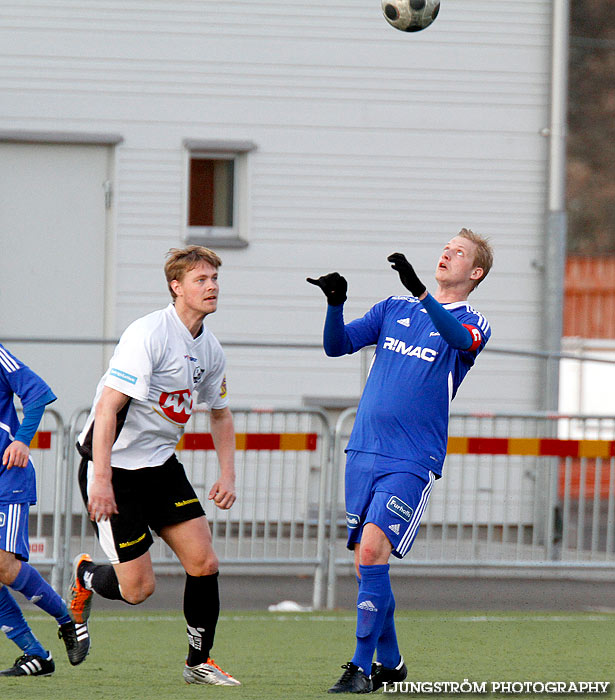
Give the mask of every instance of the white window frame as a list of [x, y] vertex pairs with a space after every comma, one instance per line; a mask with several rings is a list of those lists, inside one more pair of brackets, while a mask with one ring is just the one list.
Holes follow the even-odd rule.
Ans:
[[[248, 238], [250, 203], [249, 190], [249, 153], [256, 149], [256, 144], [250, 141], [225, 141], [185, 139], [184, 144], [185, 163], [184, 168], [184, 205], [183, 220], [184, 238], [187, 243], [216, 248], [243, 248], [248, 246]], [[232, 160], [234, 164], [233, 185], [233, 223], [232, 227], [208, 226], [190, 226], [188, 222], [190, 189], [190, 164], [193, 157], [200, 157], [207, 159]]]

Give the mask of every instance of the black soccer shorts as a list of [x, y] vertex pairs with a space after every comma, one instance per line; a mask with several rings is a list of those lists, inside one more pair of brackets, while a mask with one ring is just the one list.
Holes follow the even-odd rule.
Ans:
[[[131, 470], [112, 467], [112, 481], [118, 512], [109, 519], [92, 523], [102, 548], [112, 564], [131, 561], [148, 551], [153, 543], [152, 530], [158, 534], [163, 527], [187, 521], [205, 515], [204, 511], [195, 492], [186, 475], [183, 466], [173, 454], [163, 465]], [[84, 457], [79, 467], [79, 483], [83, 499], [87, 509], [87, 493], [88, 475], [93, 468], [93, 463]]]

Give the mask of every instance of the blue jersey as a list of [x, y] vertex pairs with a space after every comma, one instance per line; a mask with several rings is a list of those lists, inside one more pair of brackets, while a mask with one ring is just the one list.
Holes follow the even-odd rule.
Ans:
[[36, 503], [36, 488], [34, 468], [30, 459], [26, 468], [13, 466], [9, 471], [1, 462], [4, 452], [14, 439], [20, 424], [14, 402], [14, 396], [17, 395], [21, 401], [24, 410], [48, 403], [56, 398], [46, 383], [30, 369], [0, 345], [0, 503]]
[[365, 346], [376, 344], [374, 360], [363, 392], [347, 449], [378, 454], [411, 462], [419, 475], [428, 470], [440, 477], [447, 447], [450, 404], [462, 381], [491, 335], [490, 327], [486, 319], [464, 300], [443, 305], [471, 332], [474, 341], [469, 351], [452, 348], [440, 336], [426, 310], [417, 298], [410, 296], [395, 296], [378, 303], [361, 318], [351, 322], [345, 328], [354, 352]]

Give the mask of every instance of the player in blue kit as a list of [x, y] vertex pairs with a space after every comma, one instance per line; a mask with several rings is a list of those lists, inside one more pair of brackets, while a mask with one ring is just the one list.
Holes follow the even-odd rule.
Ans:
[[[87, 624], [79, 625], [72, 622], [65, 602], [28, 562], [29, 555], [28, 526], [29, 507], [36, 503], [35, 471], [29, 456], [29, 445], [38, 427], [46, 406], [56, 399], [48, 385], [30, 369], [0, 345], [0, 452], [2, 459], [0, 466], [0, 628], [23, 652], [12, 667], [0, 672], [0, 676], [44, 676], [54, 672], [55, 666], [52, 656], [34, 636], [9, 588], [20, 592], [29, 600], [56, 619], [59, 626], [58, 634], [65, 644], [70, 663], [75, 666], [84, 660], [89, 650], [90, 642]], [[20, 425], [14, 403], [15, 394], [21, 400], [24, 416]]]
[[394, 622], [395, 603], [389, 576], [389, 555], [402, 559], [412, 546], [435, 479], [441, 478], [447, 443], [450, 404], [464, 378], [491, 335], [489, 322], [466, 302], [469, 293], [485, 278], [493, 263], [493, 253], [486, 239], [464, 228], [444, 248], [436, 268], [437, 291], [432, 297], [402, 253], [395, 253], [387, 258], [412, 296], [393, 296], [376, 304], [363, 317], [344, 325], [343, 312], [348, 282], [336, 272], [306, 281], [321, 287], [328, 301], [323, 344], [328, 357], [356, 352], [366, 346], [376, 344], [374, 359], [359, 405], [347, 451], [345, 496], [349, 548], [355, 552], [355, 564], [359, 583], [355, 653], [338, 682], [329, 689], [329, 693], [366, 693], [407, 677], [407, 669], [398, 647]]

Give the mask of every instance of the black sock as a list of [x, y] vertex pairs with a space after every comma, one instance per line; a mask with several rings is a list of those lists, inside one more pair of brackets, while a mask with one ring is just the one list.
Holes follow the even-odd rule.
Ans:
[[206, 661], [209, 656], [213, 643], [220, 608], [218, 582], [218, 572], [212, 575], [196, 577], [187, 574], [184, 595], [184, 614], [186, 619], [189, 647], [187, 662], [187, 666], [194, 666]]
[[82, 563], [79, 568], [78, 575], [80, 580], [87, 589], [92, 590], [104, 598], [114, 600], [123, 600], [115, 571], [112, 565], [97, 565], [87, 561]]

